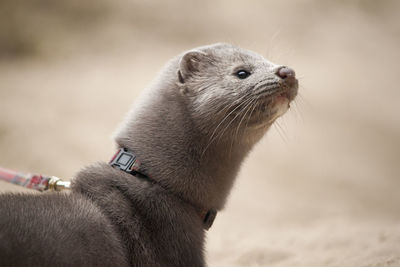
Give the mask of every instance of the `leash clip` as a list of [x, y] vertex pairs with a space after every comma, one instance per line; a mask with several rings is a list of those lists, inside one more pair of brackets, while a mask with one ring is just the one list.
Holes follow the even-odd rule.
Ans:
[[70, 181], [64, 181], [57, 177], [53, 176], [52, 175], [48, 181], [48, 186], [46, 190], [53, 191], [60, 191], [67, 190], [71, 189], [71, 185]]

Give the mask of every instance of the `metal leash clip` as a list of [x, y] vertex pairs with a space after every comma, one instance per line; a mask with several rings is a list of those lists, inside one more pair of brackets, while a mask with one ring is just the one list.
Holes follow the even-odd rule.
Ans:
[[57, 177], [53, 176], [52, 175], [48, 181], [48, 185], [47, 190], [52, 191], [58, 191], [69, 190], [71, 189], [71, 185], [70, 181], [64, 181]]

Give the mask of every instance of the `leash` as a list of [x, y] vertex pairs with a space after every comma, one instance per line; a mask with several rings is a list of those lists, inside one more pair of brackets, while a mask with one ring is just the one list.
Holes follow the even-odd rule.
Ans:
[[8, 169], [0, 167], [0, 180], [18, 185], [27, 188], [36, 190], [41, 192], [46, 191], [61, 191], [70, 189], [70, 181], [64, 181], [57, 177], [53, 176], [48, 176], [37, 174], [23, 173]]

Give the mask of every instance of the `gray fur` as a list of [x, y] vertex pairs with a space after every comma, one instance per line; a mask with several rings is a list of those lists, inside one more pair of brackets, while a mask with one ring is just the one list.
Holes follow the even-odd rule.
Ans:
[[[71, 194], [14, 195], [8, 194], [0, 196], [0, 266], [62, 266], [66, 265], [85, 266], [204, 266], [204, 229], [197, 209], [222, 209], [227, 198], [241, 163], [253, 146], [263, 135], [276, 118], [284, 112], [297, 93], [297, 81], [289, 83], [275, 74], [279, 66], [272, 64], [259, 55], [228, 44], [215, 44], [186, 52], [170, 61], [154, 83], [140, 99], [116, 135], [117, 146], [134, 150], [146, 171], [156, 182], [132, 176], [101, 162], [85, 168], [76, 175]], [[234, 75], [236, 71], [243, 68], [252, 73], [249, 77], [242, 80]], [[276, 96], [284, 92], [288, 95], [288, 102], [278, 103]]]

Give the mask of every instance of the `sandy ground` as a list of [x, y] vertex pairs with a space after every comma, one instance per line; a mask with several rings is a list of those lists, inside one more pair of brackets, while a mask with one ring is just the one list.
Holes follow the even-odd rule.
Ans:
[[[256, 147], [243, 166], [225, 210], [220, 213], [207, 238], [207, 258], [210, 266], [400, 266], [400, 91], [398, 78], [400, 74], [400, 22], [397, 17], [399, 6], [395, 1], [364, 1], [303, 1], [261, 2], [219, 1], [188, 5], [173, 1], [167, 6], [157, 1], [139, 7], [150, 19], [136, 28], [127, 22], [130, 8], [121, 9], [104, 24], [103, 30], [92, 35], [80, 34], [82, 44], [74, 37], [66, 49], [25, 60], [3, 60], [0, 65], [0, 166], [69, 178], [84, 165], [94, 161], [109, 159], [115, 149], [110, 137], [141, 90], [146, 87], [168, 59], [185, 49], [219, 41], [231, 42], [263, 54], [274, 62], [293, 66], [300, 78], [300, 96], [293, 107]], [[15, 186], [0, 183], [0, 191], [22, 191]], [[175, 16], [178, 9], [186, 11]]]

